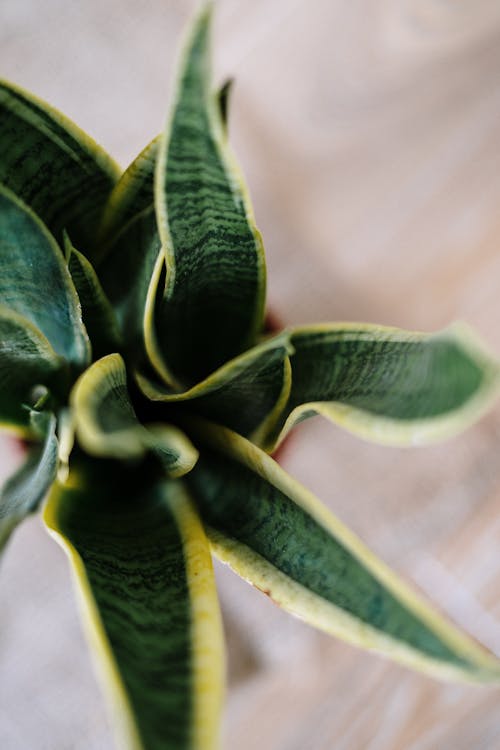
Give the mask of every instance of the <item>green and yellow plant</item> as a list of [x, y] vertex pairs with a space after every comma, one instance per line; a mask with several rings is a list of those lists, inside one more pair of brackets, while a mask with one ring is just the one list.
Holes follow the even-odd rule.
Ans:
[[167, 126], [122, 175], [111, 159], [73, 124], [38, 99], [5, 82], [0, 84], [0, 420], [3, 425], [30, 443], [26, 463], [4, 486], [0, 499], [0, 538], [3, 545], [16, 525], [48, 496], [43, 515], [47, 529], [66, 550], [72, 564], [91, 645], [96, 649], [121, 738], [118, 747], [145, 750], [211, 750], [218, 747], [224, 671], [223, 643], [210, 552], [286, 609], [325, 631], [439, 677], [483, 682], [500, 678], [499, 662], [424, 603], [305, 489], [289, 477], [269, 455], [298, 421], [318, 413], [364, 437], [388, 444], [415, 444], [455, 434], [488, 408], [498, 391], [499, 367], [463, 326], [430, 335], [365, 324], [325, 324], [288, 329], [275, 336], [264, 332], [265, 264], [262, 243], [236, 163], [228, 147], [226, 127], [227, 87], [214, 94], [209, 73], [210, 4], [206, 4], [192, 25], [183, 54]]

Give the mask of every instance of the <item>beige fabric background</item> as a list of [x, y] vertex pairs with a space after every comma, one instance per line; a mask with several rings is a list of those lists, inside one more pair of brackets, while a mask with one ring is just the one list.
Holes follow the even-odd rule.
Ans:
[[[492, 348], [500, 353], [500, 4], [494, 0], [219, 0], [216, 34], [216, 70], [237, 77], [229, 129], [247, 175], [268, 253], [270, 305], [285, 323], [331, 320], [362, 320], [433, 330], [459, 317], [475, 325]], [[439, 684], [323, 636], [288, 616], [226, 570], [218, 569], [229, 647], [229, 691], [225, 733], [225, 750], [498, 750], [500, 744], [499, 690]], [[461, 624], [500, 655], [500, 465], [500, 408], [465, 435], [441, 446], [409, 451], [372, 446], [318, 420], [301, 426], [283, 458], [288, 470], [315, 491], [357, 534]], [[124, 166], [162, 126], [176, 44], [194, 3], [180, 0], [3, 0], [0, 6], [0, 74], [22, 84], [59, 107], [97, 138]], [[0, 570], [0, 747], [4, 750], [107, 750], [114, 745], [81, 634], [64, 556], [34, 518], [15, 535]], [[2, 470], [15, 463], [15, 446], [1, 442]]]

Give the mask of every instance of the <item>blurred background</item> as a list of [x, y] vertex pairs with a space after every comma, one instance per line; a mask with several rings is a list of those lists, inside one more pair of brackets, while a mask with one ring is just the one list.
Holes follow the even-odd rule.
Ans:
[[[218, 0], [214, 46], [217, 80], [235, 76], [229, 131], [249, 183], [268, 258], [270, 308], [284, 324], [325, 320], [363, 320], [432, 331], [460, 318], [475, 326], [492, 349], [500, 353], [500, 6], [495, 0]], [[225, 750], [497, 750], [500, 746], [500, 690], [440, 684], [324, 636], [278, 610], [264, 596], [217, 566], [229, 651], [229, 684], [225, 732]], [[451, 618], [500, 655], [500, 408], [462, 436], [440, 446], [406, 450], [375, 447], [317, 419], [299, 427], [281, 458], [287, 470], [313, 490], [383, 558], [432, 599]], [[61, 109], [100, 142], [124, 167], [163, 126], [178, 39], [196, 3], [186, 0], [3, 0], [0, 6], [0, 75], [24, 86]], [[109, 750], [114, 744], [79, 624], [66, 559], [34, 517], [16, 533], [2, 562], [0, 581], [0, 745], [3, 750]], [[0, 464], [4, 475], [20, 460], [17, 446], [2, 438]]]

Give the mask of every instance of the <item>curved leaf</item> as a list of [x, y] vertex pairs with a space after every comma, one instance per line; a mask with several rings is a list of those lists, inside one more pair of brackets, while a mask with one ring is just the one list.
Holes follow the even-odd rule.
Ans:
[[4, 484], [0, 491], [0, 552], [1, 552], [14, 528], [29, 514], [36, 510], [55, 479], [57, 468], [57, 456], [56, 421], [54, 416], [48, 413], [36, 414], [37, 428], [40, 432], [43, 442], [32, 445], [28, 453], [26, 460], [19, 470]]
[[245, 435], [251, 435], [252, 441], [258, 443], [263, 436], [273, 429], [287, 402], [290, 390], [289, 335], [285, 332], [235, 358], [193, 388], [179, 393], [173, 392], [138, 373], [136, 377], [139, 386], [146, 397], [155, 402], [175, 404], [180, 408], [196, 413]]
[[99, 658], [98, 666], [116, 718], [117, 729], [123, 731], [118, 746], [127, 750], [215, 750], [218, 746], [218, 725], [221, 709], [223, 674], [222, 633], [209, 548], [199, 520], [182, 486], [177, 482], [148, 482], [134, 470], [112, 463], [87, 459], [74, 462], [66, 485], [56, 485], [49, 498], [44, 515], [46, 525], [67, 553], [72, 564], [90, 642]]
[[140, 213], [154, 205], [154, 174], [159, 148], [160, 135], [157, 135], [140, 153], [129, 166], [118, 181], [110, 195], [106, 205], [100, 230], [101, 243], [105, 247], [109, 245], [126, 224]]
[[77, 245], [92, 259], [95, 248], [96, 231], [105, 202], [120, 173], [119, 168], [95, 142], [60, 113], [32, 95], [4, 81], [0, 81], [0, 180], [16, 194], [38, 214], [60, 243], [63, 230], [68, 230]]
[[146, 319], [151, 313], [147, 310], [146, 302], [155, 264], [161, 252], [160, 241], [156, 226], [154, 207], [150, 206], [132, 218], [114, 238], [108, 249], [107, 254], [99, 269], [99, 276], [104, 289], [112, 304], [119, 324], [128, 359], [135, 364], [142, 364], [146, 358], [144, 338]]
[[93, 358], [97, 359], [109, 353], [114, 352], [121, 348], [121, 343], [117, 320], [110, 302], [106, 296], [94, 269], [88, 259], [72, 246], [69, 238], [65, 235], [65, 245], [68, 256], [68, 267], [82, 307], [83, 321], [91, 342]]
[[157, 158], [160, 135], [146, 146], [123, 174], [111, 194], [106, 207], [100, 232], [102, 252], [102, 259], [99, 269], [99, 278], [114, 308], [124, 340], [128, 357], [133, 363], [141, 364], [145, 358], [144, 332], [147, 295], [154, 267], [161, 251], [161, 247], [154, 209], [154, 172]]
[[99, 268], [99, 276], [119, 316], [122, 328], [128, 340], [142, 339], [144, 313], [147, 293], [155, 263], [160, 253], [161, 247], [154, 210], [154, 175], [159, 147], [160, 136], [156, 136], [143, 150], [129, 166], [114, 188], [107, 203], [100, 232], [103, 250], [103, 260]]
[[57, 354], [79, 369], [89, 361], [89, 344], [87, 335], [81, 319], [81, 310], [78, 298], [62, 255], [53, 238], [37, 217], [9, 190], [0, 185], [0, 263], [2, 270], [0, 277], [0, 303], [28, 319], [46, 338]]
[[[159, 149], [161, 135], [158, 135], [145, 147], [129, 166], [113, 188], [105, 207], [100, 230], [101, 243], [106, 247], [130, 220], [146, 209], [154, 205], [154, 175]], [[216, 95], [219, 105], [222, 122], [227, 126], [229, 98], [233, 83], [231, 78], [221, 87]]]
[[206, 447], [201, 448], [199, 462], [187, 479], [217, 556], [244, 578], [262, 590], [281, 606], [319, 628], [359, 646], [375, 650], [403, 663], [439, 677], [477, 681], [500, 681], [500, 663], [444, 619], [416, 595], [348, 530], [324, 508], [314, 496], [287, 475], [271, 458], [247, 441], [225, 429], [191, 423], [189, 428]]
[[237, 166], [228, 146], [218, 98], [211, 91], [209, 60], [210, 5], [206, 5], [192, 28], [185, 53], [182, 58], [172, 113], [161, 141], [156, 174], [155, 198], [158, 226], [166, 260], [166, 283], [158, 291], [160, 297], [155, 322], [146, 341], [151, 361], [167, 383], [182, 382], [188, 386], [196, 383], [251, 345], [262, 325], [265, 288], [265, 263], [261, 237], [256, 228], [248, 197]]
[[[160, 135], [146, 146], [121, 177], [112, 192], [106, 206], [100, 232], [102, 255], [102, 260], [99, 266], [99, 277], [115, 309], [126, 344], [127, 355], [135, 364], [142, 364], [146, 358], [145, 353], [144, 333], [145, 327], [149, 330], [153, 324], [153, 306], [146, 310], [146, 302], [155, 264], [161, 253], [161, 246], [154, 209], [154, 173], [158, 154]], [[231, 81], [218, 92], [222, 118], [227, 118], [227, 100]]]
[[158, 424], [143, 426], [137, 418], [128, 391], [125, 364], [119, 354], [111, 354], [94, 363], [79, 379], [75, 385], [71, 396], [77, 437], [83, 448], [92, 455], [101, 457], [128, 458], [139, 458], [149, 451], [158, 458], [167, 474], [172, 477], [177, 477], [189, 471], [196, 462], [198, 455], [191, 443], [179, 429], [170, 425]]
[[44, 336], [30, 322], [14, 311], [0, 305], [0, 426], [11, 428], [24, 434], [30, 432], [29, 421], [29, 409], [34, 406], [36, 386], [50, 386], [58, 374], [62, 374], [64, 363], [56, 354]]
[[498, 395], [500, 383], [500, 367], [464, 325], [456, 325], [436, 334], [413, 333], [394, 328], [354, 323], [348, 324], [340, 323], [303, 327], [292, 331], [291, 339], [295, 354], [291, 357], [292, 385], [289, 401], [282, 417], [280, 428], [268, 442], [268, 448], [273, 449], [296, 423], [310, 416], [320, 414], [364, 438], [387, 444], [417, 444], [445, 438], [454, 435], [479, 418]]

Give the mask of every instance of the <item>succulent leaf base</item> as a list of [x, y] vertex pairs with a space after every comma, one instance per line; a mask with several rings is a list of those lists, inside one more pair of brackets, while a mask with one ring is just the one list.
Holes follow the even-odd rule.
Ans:
[[238, 168], [227, 142], [228, 87], [213, 91], [209, 68], [210, 4], [205, 4], [191, 26], [181, 59], [168, 125], [123, 174], [106, 154], [71, 122], [35, 97], [4, 81], [0, 88], [0, 423], [29, 444], [25, 465], [5, 484], [0, 499], [0, 543], [4, 545], [13, 529], [48, 496], [43, 512], [44, 523], [71, 559], [91, 645], [95, 649], [119, 734], [118, 747], [145, 750], [217, 749], [224, 677], [223, 641], [211, 559], [212, 553], [290, 612], [325, 631], [439, 677], [484, 682], [500, 679], [498, 660], [442, 618], [369, 551], [303, 487], [289, 477], [270, 456], [296, 423], [317, 413], [368, 439], [390, 444], [417, 444], [458, 433], [487, 409], [499, 391], [499, 366], [466, 327], [456, 326], [431, 336], [367, 324], [325, 323], [267, 334], [264, 327], [265, 263], [262, 243]]

